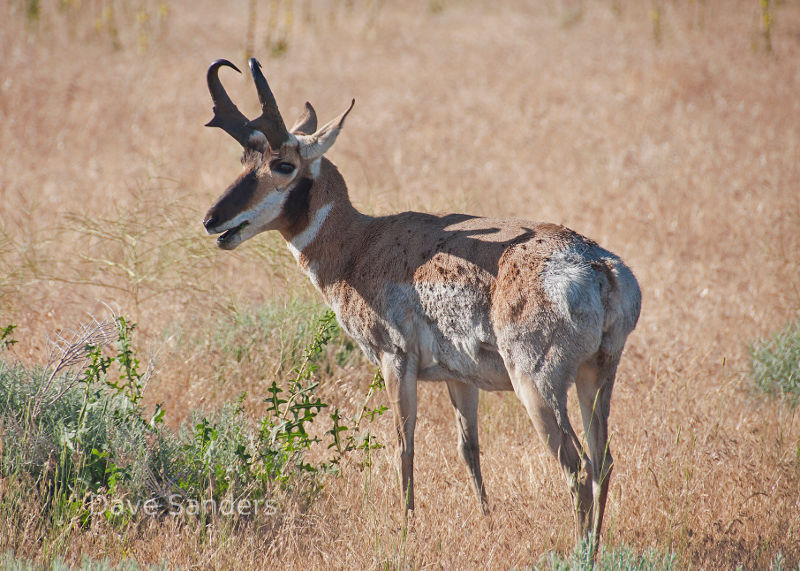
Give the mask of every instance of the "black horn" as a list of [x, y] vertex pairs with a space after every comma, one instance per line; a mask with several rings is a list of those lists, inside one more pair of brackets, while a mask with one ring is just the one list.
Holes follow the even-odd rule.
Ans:
[[245, 115], [241, 113], [229, 97], [220, 80], [218, 74], [221, 67], [226, 66], [242, 73], [233, 63], [224, 59], [219, 59], [212, 63], [207, 72], [207, 81], [209, 90], [214, 106], [214, 117], [205, 125], [211, 127], [218, 127], [222, 129], [240, 143], [243, 147], [263, 151], [266, 143], [260, 133], [256, 132]]
[[254, 58], [250, 58], [249, 65], [262, 107], [262, 115], [249, 122], [249, 127], [264, 133], [271, 149], [276, 150], [289, 139], [289, 133], [280, 114], [275, 98], [262, 72], [260, 63]]

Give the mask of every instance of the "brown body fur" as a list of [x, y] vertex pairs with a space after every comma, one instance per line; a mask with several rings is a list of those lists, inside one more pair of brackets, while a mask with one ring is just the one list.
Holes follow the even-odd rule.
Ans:
[[[578, 538], [589, 537], [594, 550], [599, 537], [613, 462], [608, 445], [607, 423], [615, 374], [626, 338], [636, 325], [641, 305], [638, 283], [622, 261], [590, 240], [563, 226], [510, 219], [489, 219], [461, 214], [436, 215], [412, 211], [383, 217], [364, 216], [351, 205], [342, 175], [323, 155], [338, 135], [348, 111], [310, 136], [275, 125], [262, 159], [247, 163], [246, 171], [209, 211], [204, 222], [209, 232], [222, 233], [219, 245], [229, 250], [262, 230], [279, 229], [299, 263], [332, 308], [345, 331], [353, 337], [371, 361], [381, 367], [395, 416], [402, 503], [406, 512], [414, 507], [413, 466], [418, 380], [445, 381], [456, 415], [460, 452], [485, 512], [488, 504], [480, 469], [477, 418], [478, 390], [514, 390], [546, 444], [560, 462], [574, 500]], [[567, 416], [566, 397], [570, 385], [576, 385], [591, 458], [585, 455]], [[317, 126], [313, 109], [307, 104], [308, 117], [300, 122], [308, 132]], [[236, 126], [238, 140], [265, 142], [259, 132], [249, 135]], [[239, 117], [235, 109], [219, 108], [222, 118]], [[256, 78], [259, 66], [251, 62]], [[259, 181], [254, 191], [252, 177]]]

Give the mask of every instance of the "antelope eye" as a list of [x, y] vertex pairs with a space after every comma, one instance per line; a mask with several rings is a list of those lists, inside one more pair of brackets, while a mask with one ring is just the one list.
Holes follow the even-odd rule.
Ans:
[[295, 171], [295, 166], [291, 163], [283, 161], [277, 161], [270, 165], [271, 170], [279, 174], [288, 175]]

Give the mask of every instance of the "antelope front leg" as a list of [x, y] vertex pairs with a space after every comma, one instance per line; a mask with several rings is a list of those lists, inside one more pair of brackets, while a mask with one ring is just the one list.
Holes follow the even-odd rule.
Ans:
[[398, 441], [397, 455], [401, 486], [401, 500], [404, 516], [408, 515], [408, 510], [414, 510], [413, 475], [414, 434], [417, 410], [417, 367], [416, 360], [406, 355], [390, 354], [383, 354], [381, 361], [382, 372], [391, 404]]

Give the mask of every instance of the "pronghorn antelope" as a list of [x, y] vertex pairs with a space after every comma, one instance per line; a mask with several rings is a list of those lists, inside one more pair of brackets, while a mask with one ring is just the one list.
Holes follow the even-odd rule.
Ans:
[[[626, 339], [635, 326], [640, 312], [640, 291], [635, 277], [617, 256], [564, 226], [511, 219], [490, 219], [460, 214], [435, 215], [412, 211], [378, 218], [360, 214], [351, 204], [343, 176], [324, 155], [336, 140], [354, 103], [342, 114], [318, 130], [315, 110], [306, 102], [304, 114], [291, 129], [287, 129], [258, 62], [251, 58], [249, 64], [262, 107], [262, 115], [249, 121], [231, 101], [217, 76], [222, 66], [238, 69], [225, 59], [212, 63], [206, 75], [215, 115], [208, 125], [222, 128], [242, 145], [244, 170], [205, 215], [204, 226], [222, 249], [232, 249], [264, 230], [279, 230], [300, 266], [336, 314], [343, 329], [356, 340], [371, 361], [381, 366], [392, 407], [398, 442], [398, 464], [404, 513], [414, 508], [413, 465], [418, 380], [445, 381], [454, 408], [460, 453], [485, 513], [488, 500], [480, 470], [477, 413], [479, 390], [513, 390], [522, 402], [541, 437], [562, 466], [573, 498], [579, 539], [589, 537], [594, 548], [599, 537], [613, 463], [609, 448], [607, 422], [615, 374]], [[587, 458], [567, 416], [567, 390], [575, 383], [589, 450]]]

